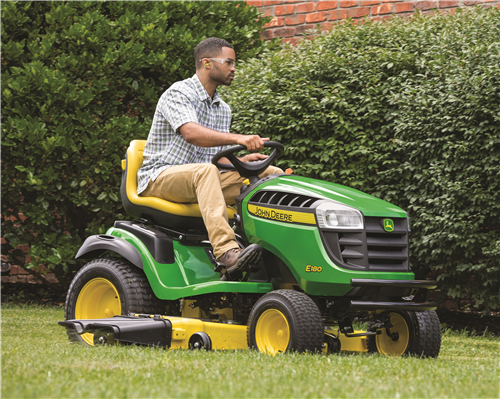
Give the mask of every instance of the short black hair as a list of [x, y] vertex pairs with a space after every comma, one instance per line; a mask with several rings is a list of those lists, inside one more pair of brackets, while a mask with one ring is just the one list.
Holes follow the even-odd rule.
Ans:
[[218, 56], [222, 51], [222, 47], [227, 47], [233, 49], [233, 46], [225, 40], [218, 38], [214, 37], [210, 37], [200, 42], [195, 49], [194, 53], [196, 70], [201, 65], [200, 60], [204, 58], [214, 58]]

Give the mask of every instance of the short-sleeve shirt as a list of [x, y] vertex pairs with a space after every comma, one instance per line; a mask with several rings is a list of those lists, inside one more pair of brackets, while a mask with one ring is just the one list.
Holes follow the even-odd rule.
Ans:
[[229, 106], [221, 99], [216, 91], [212, 99], [204, 88], [196, 74], [193, 77], [173, 84], [161, 97], [157, 105], [153, 121], [143, 154], [143, 164], [137, 175], [138, 184], [137, 191], [140, 195], [147, 187], [150, 180], [154, 181], [164, 170], [171, 166], [195, 163], [210, 163], [213, 156], [221, 150], [230, 146], [207, 147], [201, 147], [188, 143], [180, 133], [179, 128], [189, 122], [194, 122], [202, 126], [221, 132], [229, 132], [231, 121], [231, 111]]

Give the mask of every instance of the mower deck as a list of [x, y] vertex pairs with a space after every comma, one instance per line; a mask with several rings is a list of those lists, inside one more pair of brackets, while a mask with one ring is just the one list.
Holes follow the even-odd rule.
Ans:
[[[162, 347], [172, 349], [234, 350], [248, 348], [247, 339], [247, 326], [222, 322], [213, 322], [205, 320], [181, 317], [171, 317], [167, 316], [134, 314], [127, 316], [116, 316], [111, 318], [95, 319], [69, 320], [58, 322], [67, 329], [68, 334], [75, 334], [83, 335], [95, 345], [120, 343]], [[368, 352], [367, 336], [356, 336], [348, 337], [343, 334], [339, 334], [338, 330], [325, 330], [325, 334], [337, 337], [340, 341], [340, 350], [348, 352]], [[355, 331], [353, 335], [362, 334], [364, 331]]]

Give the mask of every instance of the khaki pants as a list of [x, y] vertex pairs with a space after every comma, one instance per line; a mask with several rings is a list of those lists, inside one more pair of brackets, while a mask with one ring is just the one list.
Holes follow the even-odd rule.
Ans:
[[[234, 232], [229, 225], [226, 204], [231, 205], [235, 203], [235, 199], [240, 193], [240, 189], [245, 179], [235, 171], [220, 173], [216, 166], [206, 163], [200, 164], [189, 164], [170, 167], [163, 171], [154, 182], [150, 180], [148, 187], [140, 196], [156, 197], [178, 203], [199, 203], [201, 213], [209, 235], [209, 239], [214, 249], [214, 256], [218, 258], [231, 248], [238, 248]], [[271, 166], [259, 176], [262, 178], [274, 173], [284, 173], [280, 168]]]

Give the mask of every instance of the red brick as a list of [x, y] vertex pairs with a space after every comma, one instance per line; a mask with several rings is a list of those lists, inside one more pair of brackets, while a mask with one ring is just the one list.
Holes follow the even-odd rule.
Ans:
[[283, 1], [281, 0], [264, 0], [263, 3], [264, 6], [274, 5], [283, 4]]
[[322, 11], [322, 12], [311, 13], [306, 15], [306, 22], [309, 23], [315, 23], [322, 22], [326, 20], [326, 11]]
[[392, 18], [392, 15], [382, 15], [384, 16], [376, 17], [375, 17], [371, 19], [379, 22], [383, 22], [384, 21]]
[[314, 29], [315, 25], [311, 24], [307, 25], [302, 25], [295, 27], [295, 34], [296, 36], [304, 34], [307, 31]]
[[304, 0], [285, 0], [285, 3], [294, 3], [301, 2]]
[[410, 12], [414, 12], [415, 10], [415, 2], [407, 2], [403, 3], [399, 3], [394, 5], [394, 13]]
[[295, 33], [295, 29], [292, 27], [284, 27], [282, 28], [278, 28], [274, 30], [273, 31], [273, 37], [277, 38], [292, 37], [293, 37]]
[[275, 9], [275, 15], [278, 16], [282, 15], [293, 14], [295, 9], [295, 6], [293, 5], [283, 5], [279, 6], [276, 6]]
[[294, 38], [294, 37], [292, 38], [285, 38], [283, 41], [287, 43], [292, 45], [296, 45], [299, 41], [299, 38]]
[[437, 8], [436, 2], [434, 1], [420, 1], [416, 3], [416, 8], [422, 11], [431, 9], [436, 8]]
[[264, 7], [259, 9], [259, 11], [263, 14], [261, 16], [265, 17], [270, 16], [274, 16], [274, 7]]
[[335, 24], [333, 23], [326, 22], [326, 23], [321, 24], [321, 28], [326, 31], [329, 30], [331, 30], [334, 26], [335, 28]]
[[392, 4], [386, 4], [384, 5], [374, 6], [371, 11], [372, 15], [376, 15], [385, 14], [391, 13], [393, 6]]
[[262, 0], [248, 0], [246, 1], [248, 5], [258, 7], [262, 6]]
[[360, 6], [364, 6], [375, 5], [380, 4], [380, 0], [360, 0], [359, 4]]
[[344, 19], [348, 18], [348, 10], [336, 10], [328, 12], [328, 20], [335, 20]]
[[340, 7], [346, 8], [349, 7], [353, 7], [358, 5], [358, 1], [352, 0], [341, 0], [340, 3]]
[[308, 3], [303, 3], [296, 6], [296, 13], [308, 13], [312, 12], [316, 10], [316, 3], [312, 2], [306, 2]]
[[465, 6], [470, 6], [474, 5], [478, 3], [478, 1], [474, 0], [465, 0], [464, 3]]
[[47, 274], [45, 277], [45, 278], [48, 282], [53, 284], [55, 283], [59, 283], [59, 282], [55, 276], [54, 274]]
[[317, 10], [320, 11], [329, 10], [337, 8], [338, 2], [339, 1], [319, 1], [317, 5]]
[[272, 39], [272, 31], [269, 29], [268, 29], [261, 32], [261, 38], [265, 40], [268, 40]]
[[350, 9], [348, 15], [352, 18], [357, 18], [362, 17], [366, 15], [370, 14], [370, 7], [356, 7], [358, 8]]
[[305, 15], [301, 14], [303, 15], [296, 15], [289, 17], [285, 17], [285, 24], [288, 25], [297, 25], [301, 24], [305, 22]]
[[442, 8], [455, 7], [458, 5], [458, 1], [456, 0], [443, 0], [439, 1], [439, 7]]
[[265, 29], [275, 27], [279, 27], [284, 26], [284, 18], [282, 17], [274, 17], [269, 23], [265, 24], [263, 28]]

